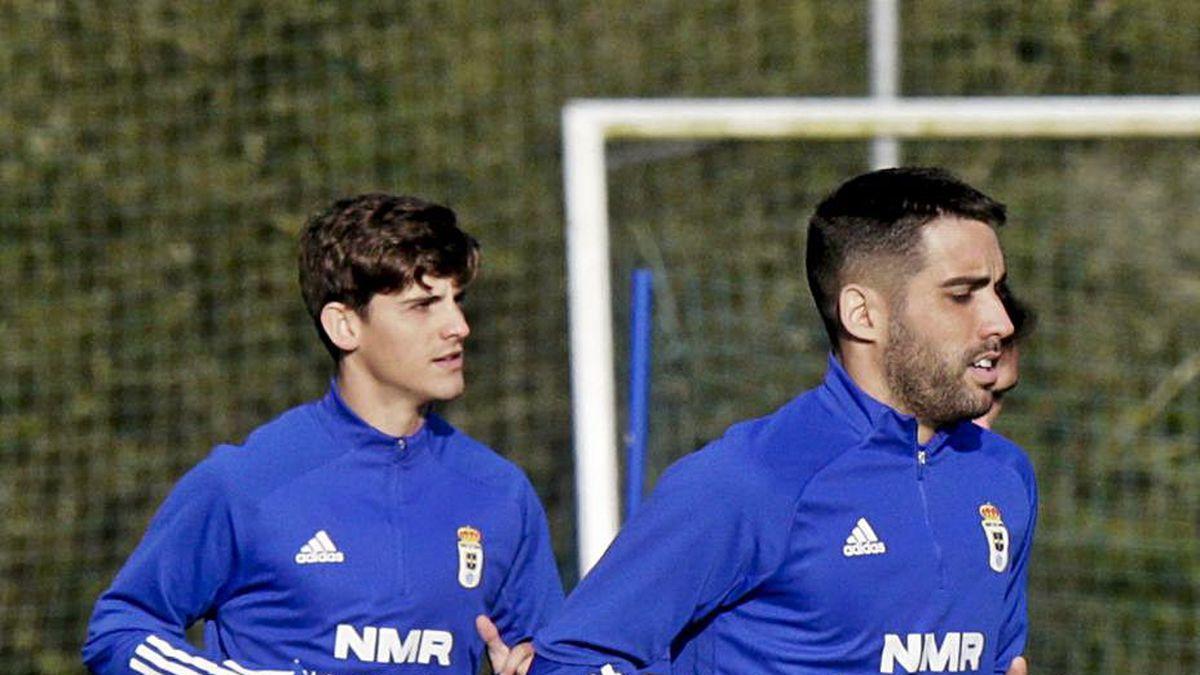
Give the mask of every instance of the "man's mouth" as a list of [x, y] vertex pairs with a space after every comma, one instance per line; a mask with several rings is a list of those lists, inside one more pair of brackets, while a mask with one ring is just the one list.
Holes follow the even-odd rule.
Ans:
[[969, 370], [975, 382], [981, 386], [989, 387], [995, 384], [998, 376], [996, 368], [1000, 358], [1000, 354], [986, 354], [971, 362]]
[[434, 362], [440, 366], [450, 368], [461, 367], [463, 362], [463, 351], [456, 351], [434, 359]]

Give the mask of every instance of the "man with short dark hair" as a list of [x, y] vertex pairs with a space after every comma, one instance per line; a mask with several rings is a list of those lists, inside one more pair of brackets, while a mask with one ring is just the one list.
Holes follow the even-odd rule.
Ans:
[[939, 672], [1023, 673], [1027, 629], [1025, 587], [1036, 512], [1036, 488], [1031, 465], [1017, 445], [970, 422], [992, 407], [1004, 341], [1015, 331], [1004, 304], [1006, 265], [995, 231], [1005, 220], [1005, 207], [940, 169], [905, 168], [871, 172], [848, 181], [820, 204], [809, 224], [807, 259], [809, 284], [833, 346], [825, 381], [768, 416], [734, 425], [723, 437], [673, 465], [590, 574], [582, 580], [555, 621], [537, 634], [533, 674], [663, 672], [659, 658], [669, 653], [669, 672], [715, 674], [839, 674]]
[[[97, 603], [83, 652], [86, 664], [96, 673], [238, 674], [431, 672], [476, 675], [486, 650], [495, 671], [507, 675], [528, 666], [531, 636], [561, 605], [562, 592], [550, 545], [546, 517], [531, 485], [519, 469], [429, 411], [430, 404], [458, 397], [464, 389], [464, 343], [470, 331], [460, 303], [479, 266], [479, 244], [459, 228], [452, 210], [411, 197], [369, 194], [343, 200], [311, 219], [301, 236], [300, 283], [308, 311], [337, 368], [326, 397], [291, 410], [253, 432], [242, 446], [221, 446], [180, 480], [150, 525], [143, 540]], [[205, 619], [205, 647], [199, 651], [184, 641], [185, 628]]]

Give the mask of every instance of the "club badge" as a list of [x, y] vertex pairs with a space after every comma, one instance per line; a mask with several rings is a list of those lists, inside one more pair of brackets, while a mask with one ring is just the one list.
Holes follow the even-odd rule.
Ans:
[[462, 587], [469, 589], [478, 587], [481, 581], [484, 558], [482, 543], [482, 535], [480, 531], [470, 526], [464, 526], [457, 529], [459, 558], [458, 581]]
[[987, 541], [989, 566], [997, 573], [1002, 573], [1007, 569], [1008, 563], [1009, 536], [1008, 531], [1002, 520], [1000, 509], [988, 502], [979, 507], [979, 512], [982, 519], [981, 524]]

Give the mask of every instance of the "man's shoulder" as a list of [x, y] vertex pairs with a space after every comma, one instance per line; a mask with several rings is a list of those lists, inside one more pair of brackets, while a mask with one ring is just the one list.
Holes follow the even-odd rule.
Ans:
[[434, 452], [440, 465], [467, 481], [483, 483], [493, 487], [505, 487], [525, 489], [530, 483], [520, 467], [485, 444], [452, 425], [438, 415], [430, 414], [427, 418], [428, 431], [433, 437]]
[[272, 452], [285, 451], [298, 445], [310, 443], [314, 441], [328, 440], [328, 433], [315, 414], [320, 401], [308, 401], [285, 411], [251, 431], [240, 447], [259, 452]]
[[308, 402], [290, 409], [251, 431], [241, 443], [218, 444], [202, 463], [212, 473], [235, 476], [239, 482], [259, 481], [263, 484], [284, 481], [291, 475], [309, 470], [327, 460], [333, 446], [330, 442], [329, 432], [322, 426], [313, 412], [317, 402]]
[[1031, 461], [1025, 450], [1012, 440], [996, 432], [989, 430], [982, 430], [982, 448], [985, 453], [999, 462], [1011, 467], [1028, 482], [1032, 482], [1034, 475], [1034, 469]]
[[955, 439], [960, 446], [975, 450], [980, 458], [992, 464], [1004, 467], [1016, 474], [1029, 491], [1036, 491], [1036, 479], [1033, 465], [1025, 450], [1012, 440], [994, 431], [982, 428], [972, 423], [963, 423], [955, 433]]
[[721, 437], [677, 463], [678, 470], [706, 474], [718, 474], [726, 479], [735, 478], [734, 484], [749, 492], [766, 489], [798, 496], [812, 477], [842, 454], [860, 442], [860, 435], [853, 432], [847, 425], [835, 423], [829, 411], [813, 389], [793, 399], [768, 415], [732, 424]]

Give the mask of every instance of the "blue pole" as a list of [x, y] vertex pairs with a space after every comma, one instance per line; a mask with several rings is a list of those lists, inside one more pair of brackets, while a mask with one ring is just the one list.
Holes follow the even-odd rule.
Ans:
[[627, 446], [626, 497], [626, 519], [633, 515], [641, 503], [645, 479], [645, 463], [648, 434], [648, 412], [650, 392], [650, 374], [652, 327], [653, 274], [649, 269], [635, 269], [632, 276], [632, 301], [630, 339], [630, 377], [628, 430], [626, 438]]

